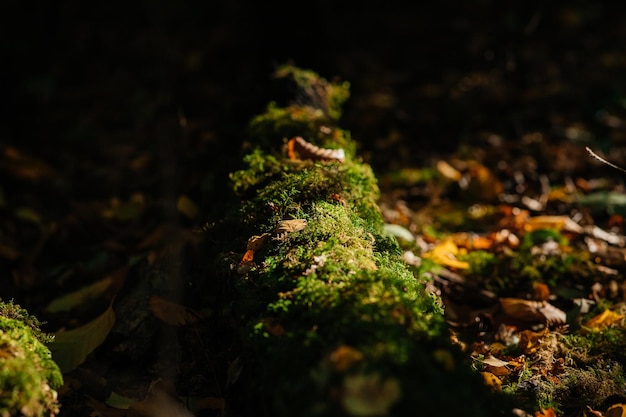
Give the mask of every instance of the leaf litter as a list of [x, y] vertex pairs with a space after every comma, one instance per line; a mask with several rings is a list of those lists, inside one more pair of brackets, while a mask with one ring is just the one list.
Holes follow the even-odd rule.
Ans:
[[[604, 207], [597, 201], [593, 207], [583, 198], [601, 191], [590, 187], [580, 187], [575, 184], [598, 183], [608, 192], [612, 186], [598, 179], [582, 179], [554, 173], [548, 189], [541, 186], [533, 188], [522, 172], [515, 182], [498, 183], [484, 178], [502, 177], [499, 173], [463, 172], [463, 167], [478, 165], [453, 159], [439, 160], [434, 167], [441, 174], [442, 188], [434, 199], [412, 203], [405, 189], [395, 187], [384, 191], [382, 208], [389, 230], [402, 226], [403, 232], [393, 232], [398, 237], [411, 233], [411, 238], [398, 239], [405, 251], [404, 260], [419, 273], [430, 272], [433, 282], [432, 290], [442, 296], [448, 321], [455, 340], [474, 361], [474, 365], [483, 375], [486, 384], [495, 390], [511, 393], [527, 400], [527, 411], [536, 415], [561, 415], [565, 413], [584, 413], [584, 408], [599, 409], [607, 398], [624, 392], [623, 380], [620, 373], [603, 376], [612, 379], [583, 398], [576, 398], [579, 383], [591, 384], [598, 379], [597, 366], [614, 366], [622, 370], [623, 356], [610, 356], [607, 343], [616, 343], [610, 351], [626, 348], [624, 340], [625, 328], [623, 303], [626, 293], [622, 284], [626, 257], [624, 229], [621, 217], [607, 200]], [[483, 158], [494, 163], [498, 160], [485, 151]], [[384, 199], [403, 194], [405, 199]], [[480, 184], [472, 189], [465, 184]], [[594, 175], [591, 166], [587, 175]]]
[[[397, 80], [416, 78], [402, 56], [403, 69], [388, 75], [382, 61], [372, 73], [362, 68], [346, 78], [364, 85], [385, 85], [354, 98], [354, 107], [347, 117], [373, 162], [390, 161], [397, 165], [380, 170], [385, 215], [390, 233], [400, 237], [408, 264], [432, 278], [431, 290], [442, 294], [453, 335], [491, 386], [528, 398], [528, 405], [516, 415], [623, 415], [623, 396], [624, 334], [624, 222], [626, 199], [621, 174], [604, 170], [600, 162], [586, 158], [585, 143], [605, 141], [622, 165], [621, 146], [625, 116], [619, 75], [624, 71], [621, 45], [606, 44], [601, 50], [588, 49], [598, 40], [593, 18], [581, 5], [555, 6], [555, 19], [545, 9], [524, 28], [525, 42], [480, 53], [507, 55], [507, 71], [434, 67], [438, 76], [405, 89]], [[105, 407], [109, 385], [121, 391], [112, 398], [146, 398], [136, 413], [153, 412], [163, 404], [182, 413], [180, 399], [196, 399], [200, 410], [225, 410], [225, 387], [235, 385], [246, 371], [236, 355], [214, 337], [209, 348], [202, 343], [203, 327], [186, 325], [196, 297], [183, 298], [175, 280], [190, 286], [187, 293], [209, 293], [212, 307], [219, 305], [219, 292], [209, 283], [198, 284], [191, 272], [176, 269], [182, 253], [201, 268], [209, 268], [194, 251], [202, 237], [186, 236], [185, 226], [196, 226], [197, 207], [219, 206], [219, 171], [207, 173], [207, 160], [229, 155], [215, 139], [224, 133], [224, 120], [198, 117], [161, 117], [169, 111], [156, 105], [164, 96], [145, 88], [133, 78], [133, 67], [112, 76], [108, 64], [84, 54], [90, 69], [71, 64], [96, 80], [92, 85], [71, 85], [52, 74], [45, 105], [54, 120], [71, 120], [65, 127], [54, 123], [46, 134], [61, 133], [42, 146], [2, 146], [0, 171], [6, 180], [0, 190], [0, 202], [4, 211], [0, 249], [5, 280], [0, 284], [4, 298], [19, 297], [44, 316], [50, 330], [79, 330], [103, 318], [87, 338], [77, 337], [76, 343], [106, 334], [112, 318], [107, 306], [113, 296], [123, 308], [114, 320], [137, 345], [165, 346], [156, 362], [147, 361], [138, 349], [111, 339], [100, 350], [85, 342], [79, 356], [85, 369], [94, 368], [105, 383], [97, 388], [68, 384], [62, 395], [66, 415], [126, 415]], [[196, 79], [179, 95], [208, 107], [220, 102], [230, 112], [236, 99], [225, 80]], [[395, 396], [394, 382], [377, 375], [360, 375], [350, 383], [346, 406], [357, 414], [369, 398], [362, 392]], [[444, 125], [443, 135], [453, 139], [472, 134], [474, 142], [451, 154], [431, 156], [421, 141], [413, 140], [425, 126]], [[590, 38], [582, 50], [550, 50], [532, 44], [534, 21], [543, 19], [552, 33]], [[595, 62], [577, 69], [595, 83], [608, 79], [606, 89], [621, 97], [605, 102], [588, 94], [589, 90], [563, 76], [560, 59]], [[149, 392], [153, 377], [164, 373], [165, 361], [183, 357], [169, 369], [180, 369], [179, 388], [190, 396]], [[510, 138], [483, 129], [484, 125], [500, 126], [500, 105], [509, 97], [518, 97], [519, 114], [503, 122], [523, 131]], [[515, 70], [516, 60], [529, 60], [534, 55], [546, 72], [534, 72], [532, 82]], [[176, 327], [185, 345], [185, 353], [159, 341], [171, 339], [166, 326]], [[184, 137], [188, 153], [149, 132], [151, 123], [163, 136]], [[127, 267], [129, 277], [122, 288], [110, 287], [108, 276]], [[472, 24], [474, 48], [483, 43], [490, 24]], [[181, 58], [193, 62], [211, 57], [211, 52], [181, 50]], [[125, 112], [135, 116], [127, 129], [99, 127], [112, 120], [125, 120]], [[168, 166], [166, 152], [172, 160], [185, 161], [184, 179], [171, 174], [179, 167]], [[143, 42], [129, 42], [129, 56], [148, 54]], [[413, 116], [417, 132], [386, 127], [404, 124]], [[340, 48], [344, 68], [352, 68], [354, 55]], [[346, 362], [359, 357], [348, 349], [333, 353]], [[471, 118], [479, 119], [477, 131], [458, 131]], [[501, 300], [517, 306], [513, 317], [504, 313]], [[88, 149], [73, 145], [65, 137], [79, 136]], [[98, 83], [99, 71], [113, 78], [113, 82]], [[145, 277], [145, 264], [163, 271]], [[531, 130], [537, 122], [550, 124], [544, 132]], [[59, 59], [55, 64], [72, 76], [70, 66]], [[85, 108], [69, 108], [58, 103], [79, 102]], [[24, 136], [42, 133], [26, 124]], [[312, 258], [311, 269], [323, 266], [322, 258]], [[594, 121], [578, 121], [584, 112], [593, 114]], [[110, 364], [138, 371], [133, 377]], [[549, 26], [557, 21], [568, 27], [565, 32]], [[163, 74], [176, 72], [160, 59]], [[45, 305], [52, 305], [55, 315], [43, 314]], [[228, 144], [230, 154], [238, 153], [238, 144]], [[417, 168], [411, 156], [424, 155]], [[432, 47], [447, 48], [438, 37]], [[167, 24], [153, 30], [165, 35]], [[198, 98], [198, 84], [206, 97]], [[168, 187], [181, 189], [167, 195]], [[553, 137], [568, 139], [557, 144]]]

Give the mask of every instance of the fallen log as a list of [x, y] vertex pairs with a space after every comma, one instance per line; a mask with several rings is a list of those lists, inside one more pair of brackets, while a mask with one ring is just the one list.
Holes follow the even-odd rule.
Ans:
[[483, 376], [471, 370], [457, 347], [450, 342], [440, 300], [426, 288], [427, 278], [415, 275], [402, 261], [396, 240], [382, 234], [383, 219], [377, 204], [379, 192], [373, 170], [358, 158], [355, 143], [348, 132], [336, 126], [343, 102], [348, 98], [348, 83], [330, 83], [312, 72], [285, 65], [275, 73], [294, 98], [284, 105], [271, 102], [266, 112], [251, 120], [249, 152], [244, 159], [246, 167], [231, 174], [232, 187], [241, 202], [209, 231], [221, 246], [216, 265], [226, 290], [222, 318], [241, 333], [236, 370], [229, 377], [233, 408], [242, 415], [293, 416], [412, 416], [416, 415], [465, 416], [505, 415], [501, 399], [483, 384]]
[[56, 391], [63, 383], [62, 375], [58, 367], [52, 360], [50, 351], [46, 345], [53, 338], [40, 330], [40, 322], [17, 304], [0, 301], [0, 416], [7, 417], [16, 416], [31, 417], [56, 416], [59, 412], [59, 405]]

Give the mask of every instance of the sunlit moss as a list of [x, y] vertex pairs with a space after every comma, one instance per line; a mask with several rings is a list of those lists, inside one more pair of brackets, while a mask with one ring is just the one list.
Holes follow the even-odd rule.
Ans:
[[459, 260], [464, 261], [469, 263], [470, 267], [469, 269], [471, 273], [476, 274], [480, 274], [487, 275], [491, 273], [495, 264], [497, 260], [496, 255], [490, 252], [480, 250], [471, 251], [466, 254], [459, 256]]
[[[241, 348], [248, 364], [247, 372], [256, 379], [250, 383], [262, 391], [261, 397], [269, 399], [267, 415], [334, 416], [353, 415], [352, 409], [370, 414], [414, 415], [416, 411], [427, 414], [480, 416], [491, 415], [501, 410], [499, 399], [492, 397], [486, 403], [480, 396], [490, 395], [476, 374], [465, 364], [461, 352], [450, 343], [440, 300], [426, 289], [427, 271], [413, 273], [402, 260], [397, 242], [383, 234], [383, 218], [377, 203], [379, 191], [375, 177], [370, 167], [358, 161], [355, 154], [356, 145], [347, 133], [335, 127], [334, 120], [339, 114], [338, 106], [347, 96], [347, 84], [329, 84], [310, 72], [301, 73], [292, 68], [280, 68], [278, 75], [292, 77], [304, 95], [288, 106], [269, 105], [267, 112], [253, 119], [250, 129], [252, 150], [245, 160], [246, 167], [231, 176], [234, 191], [243, 200], [239, 206], [225, 216], [221, 230], [247, 234], [234, 237], [219, 249], [229, 253], [244, 253], [247, 238], [264, 233], [269, 235], [262, 247], [255, 250], [253, 263], [243, 270], [233, 265], [232, 257], [221, 256], [231, 264], [217, 269], [233, 271], [224, 278], [233, 292], [226, 311], [243, 333]], [[315, 145], [329, 148], [342, 147], [346, 152], [346, 162], [289, 159], [283, 148], [286, 140], [295, 135], [302, 136]], [[360, 359], [340, 368], [332, 366], [334, 354], [343, 345]], [[293, 232], [277, 235], [276, 226], [285, 219], [306, 220], [306, 227]], [[347, 389], [359, 385], [353, 381], [362, 381], [375, 392], [363, 399]], [[433, 359], [432, 352], [437, 349], [449, 352], [449, 360], [442, 364]], [[456, 398], [462, 405], [447, 400], [452, 384]]]
[[56, 415], [59, 410], [55, 389], [59, 388], [63, 383], [61, 374], [58, 367], [52, 360], [50, 350], [43, 344], [50, 341], [51, 337], [41, 332], [39, 323], [37, 319], [19, 306], [11, 302], [6, 303], [0, 302], [0, 416], [24, 416], [28, 417], [51, 416]]

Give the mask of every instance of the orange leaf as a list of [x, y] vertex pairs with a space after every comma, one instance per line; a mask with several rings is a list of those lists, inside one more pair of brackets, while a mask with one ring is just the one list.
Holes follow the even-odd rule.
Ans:
[[535, 417], [556, 417], [556, 413], [553, 408], [543, 409], [543, 408], [539, 411], [537, 411], [534, 413]]
[[547, 301], [549, 299], [550, 295], [550, 290], [548, 286], [543, 283], [539, 283], [535, 282], [537, 283], [533, 283], [533, 292], [534, 292], [533, 296], [535, 300], [543, 301]]
[[355, 348], [345, 345], [340, 345], [333, 351], [329, 354], [328, 359], [333, 369], [338, 372], [343, 372], [349, 369], [353, 364], [362, 360], [363, 358], [363, 354]]
[[453, 239], [457, 246], [465, 248], [471, 250], [485, 250], [490, 249], [493, 245], [493, 241], [488, 237], [474, 234], [466, 233], [457, 233], [453, 235]]
[[609, 407], [604, 415], [606, 417], [622, 417], [626, 415], [626, 404], [618, 403]]
[[241, 261], [240, 264], [244, 264], [247, 263], [252, 262], [254, 254], [254, 251], [250, 249], [248, 250], [247, 250], [243, 256]]

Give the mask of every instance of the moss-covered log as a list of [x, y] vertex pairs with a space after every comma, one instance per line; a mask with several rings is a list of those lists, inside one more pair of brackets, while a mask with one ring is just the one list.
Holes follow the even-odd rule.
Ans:
[[244, 366], [239, 386], [244, 415], [295, 416], [376, 416], [393, 415], [486, 416], [504, 413], [502, 403], [483, 385], [481, 377], [471, 370], [448, 336], [439, 299], [426, 289], [426, 278], [413, 274], [402, 261], [396, 241], [382, 234], [383, 219], [377, 204], [379, 192], [372, 169], [357, 158], [355, 144], [348, 132], [337, 127], [342, 104], [348, 96], [348, 85], [329, 83], [312, 72], [286, 66], [278, 69], [277, 76], [294, 96], [287, 105], [269, 104], [267, 111], [252, 120], [250, 128], [250, 152], [245, 158], [246, 168], [232, 174], [233, 187], [242, 202], [214, 232], [221, 234], [222, 249], [230, 253], [220, 258], [224, 281], [230, 288], [230, 301], [222, 313], [242, 330], [241, 350]]
[[52, 361], [50, 351], [44, 344], [50, 341], [51, 337], [41, 332], [39, 321], [18, 305], [11, 303], [4, 303], [0, 301], [0, 416], [6, 417], [13, 416], [38, 417], [56, 415], [59, 410], [56, 389], [62, 385], [62, 375], [56, 364]]

